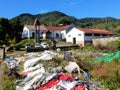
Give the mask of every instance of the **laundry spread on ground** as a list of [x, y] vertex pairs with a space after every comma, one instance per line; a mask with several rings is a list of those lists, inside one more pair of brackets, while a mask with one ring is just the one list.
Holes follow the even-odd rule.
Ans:
[[104, 57], [100, 57], [100, 54], [93, 54], [93, 55], [96, 59], [97, 61], [92, 62], [95, 64], [100, 62], [104, 62], [108, 63], [112, 61], [113, 60], [120, 58], [120, 51], [118, 51], [110, 54], [105, 55]]
[[[32, 56], [36, 56], [36, 54], [31, 54], [25, 55], [28, 57], [26, 58], [23, 59], [26, 59], [28, 60], [24, 60], [24, 64], [23, 68], [24, 70], [18, 73], [17, 70], [18, 67], [19, 69], [19, 64], [21, 60], [19, 57], [17, 62], [17, 60], [8, 58], [6, 61], [6, 63], [8, 67], [10, 70], [8, 74], [10, 76], [12, 74], [14, 74], [15, 75], [17, 80], [16, 81], [16, 90], [91, 90], [96, 87], [96, 88], [100, 86], [100, 83], [98, 83], [90, 81], [82, 80], [73, 76], [72, 77], [72, 73], [76, 68], [78, 72], [78, 76], [80, 73], [81, 69], [77, 63], [72, 61], [70, 61], [67, 63], [69, 64], [64, 67], [59, 66], [55, 67], [50, 66], [47, 68], [45, 68], [43, 64], [39, 63], [39, 61], [48, 60], [52, 60], [55, 56], [57, 54], [50, 51], [46, 51], [36, 57], [32, 58]], [[84, 78], [88, 79], [90, 78], [90, 74], [87, 72], [82, 70]], [[20, 77], [22, 78], [17, 78]], [[22, 60], [23, 58], [22, 56]]]

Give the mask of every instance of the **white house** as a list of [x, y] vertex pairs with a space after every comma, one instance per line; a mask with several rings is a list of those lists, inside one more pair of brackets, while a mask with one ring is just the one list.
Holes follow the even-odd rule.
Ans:
[[92, 29], [84, 28], [80, 28], [74, 27], [72, 28], [66, 32], [66, 37], [65, 35], [66, 41], [66, 42], [70, 42], [75, 44], [79, 44], [80, 46], [80, 43], [83, 47], [86, 43], [92, 43], [92, 39], [96, 38], [105, 37], [111, 36], [115, 35], [115, 33], [105, 30]]
[[[39, 34], [40, 38], [47, 38], [51, 39], [56, 38], [63, 38], [65, 35], [65, 30], [71, 25], [66, 26], [62, 26], [58, 27], [51, 26], [39, 25], [41, 26], [37, 26], [37, 30], [39, 30]], [[22, 36], [22, 38], [34, 38], [35, 36], [35, 31], [36, 29], [34, 25], [25, 25], [23, 29]]]
[[[55, 26], [49, 26], [41, 25], [37, 27], [37, 31], [38, 29], [39, 31], [40, 38], [44, 38], [55, 39], [59, 38], [66, 39], [66, 42], [70, 42], [74, 44], [79, 44], [80, 46], [80, 43], [83, 47], [86, 43], [92, 43], [92, 39], [96, 38], [105, 37], [111, 36], [115, 35], [115, 33], [105, 30], [92, 29], [84, 28], [79, 28], [77, 27], [73, 24], [66, 26], [53, 27]], [[36, 30], [34, 25], [25, 25], [23, 29], [22, 36], [22, 38], [34, 38], [35, 36], [35, 30]]]

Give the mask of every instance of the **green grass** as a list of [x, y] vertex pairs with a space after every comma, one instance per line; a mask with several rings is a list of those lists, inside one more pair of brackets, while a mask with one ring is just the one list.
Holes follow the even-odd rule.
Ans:
[[5, 90], [9, 90], [7, 89], [12, 90], [16, 90], [15, 87], [15, 80], [16, 80], [14, 76], [8, 77], [7, 74], [9, 71], [6, 64], [5, 63], [4, 76], [4, 77], [2, 85], [3, 86], [2, 89]]

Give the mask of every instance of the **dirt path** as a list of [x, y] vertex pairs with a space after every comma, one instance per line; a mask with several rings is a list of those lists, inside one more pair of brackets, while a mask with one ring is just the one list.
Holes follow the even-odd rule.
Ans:
[[2, 90], [2, 84], [4, 71], [4, 63], [2, 59], [3, 53], [3, 49], [1, 49], [0, 52], [0, 90]]
[[0, 90], [2, 90], [2, 84], [4, 72], [4, 63], [3, 60], [0, 64]]

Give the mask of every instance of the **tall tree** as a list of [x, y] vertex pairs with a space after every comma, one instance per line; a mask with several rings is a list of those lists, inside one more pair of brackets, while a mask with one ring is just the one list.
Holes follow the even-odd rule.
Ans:
[[4, 18], [0, 18], [0, 41], [1, 39], [3, 43], [7, 43], [9, 38], [9, 33], [10, 27], [9, 20]]
[[23, 28], [20, 22], [19, 18], [15, 18], [10, 21], [10, 22], [12, 29], [11, 34], [11, 38], [16, 40], [16, 42], [19, 42], [21, 39], [22, 30]]

